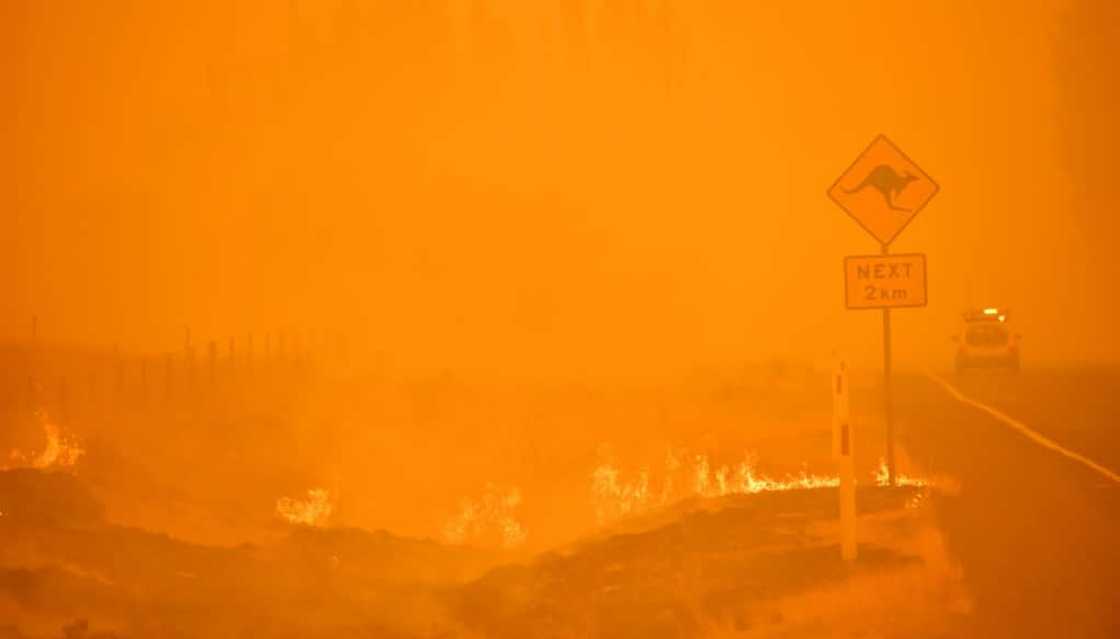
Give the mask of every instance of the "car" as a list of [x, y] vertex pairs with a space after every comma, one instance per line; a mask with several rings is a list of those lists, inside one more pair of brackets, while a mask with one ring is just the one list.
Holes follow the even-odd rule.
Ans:
[[980, 309], [966, 311], [962, 315], [963, 322], [961, 332], [952, 338], [958, 343], [954, 366], [958, 372], [971, 368], [1004, 368], [1016, 371], [1020, 369], [1020, 347], [1021, 335], [1012, 332], [1009, 325], [1010, 311], [997, 307], [987, 307]]

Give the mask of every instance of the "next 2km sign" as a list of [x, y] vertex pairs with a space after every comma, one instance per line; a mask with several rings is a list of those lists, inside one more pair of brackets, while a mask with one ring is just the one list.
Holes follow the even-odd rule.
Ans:
[[846, 307], [850, 309], [872, 309], [926, 306], [927, 300], [926, 258], [924, 254], [891, 254], [887, 255], [848, 256], [844, 259]]

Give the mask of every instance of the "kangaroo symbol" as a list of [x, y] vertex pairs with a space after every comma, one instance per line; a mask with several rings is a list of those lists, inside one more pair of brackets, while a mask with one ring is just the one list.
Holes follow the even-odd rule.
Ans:
[[890, 165], [880, 164], [872, 169], [859, 185], [852, 189], [841, 189], [850, 194], [858, 192], [869, 186], [880, 192], [889, 208], [898, 211], [909, 212], [910, 210], [895, 205], [894, 201], [910, 182], [919, 179], [907, 172], [900, 176]]

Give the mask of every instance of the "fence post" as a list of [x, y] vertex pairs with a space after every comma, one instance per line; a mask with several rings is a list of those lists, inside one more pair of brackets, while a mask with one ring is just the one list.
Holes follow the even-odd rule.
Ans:
[[840, 360], [833, 375], [832, 393], [833, 397], [833, 456], [837, 463], [839, 479], [839, 505], [841, 524], [841, 556], [846, 561], [854, 561], [858, 554], [856, 523], [856, 490], [853, 459], [852, 431], [850, 421], [849, 388], [849, 376], [845, 362]]

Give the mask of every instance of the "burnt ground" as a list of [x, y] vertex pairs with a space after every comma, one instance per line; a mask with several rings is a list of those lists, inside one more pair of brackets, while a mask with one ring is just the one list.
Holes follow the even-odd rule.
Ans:
[[[926, 570], [927, 557], [911, 543], [928, 524], [928, 511], [907, 507], [927, 492], [918, 488], [863, 488], [859, 496], [867, 536], [857, 564], [842, 562], [836, 540], [836, 493], [831, 488], [688, 500], [647, 516], [624, 521], [575, 544], [519, 561], [488, 552], [352, 529], [287, 528], [273, 543], [224, 548], [187, 544], [162, 535], [107, 524], [79, 480], [68, 475], [20, 469], [0, 474], [0, 496], [10, 509], [0, 521], [0, 535], [5, 541], [0, 558], [0, 607], [23, 622], [7, 629], [7, 637], [60, 636], [49, 629], [69, 626], [71, 636], [101, 632], [120, 637], [346, 637], [350, 636], [617, 637], [681, 637], [764, 632], [799, 633], [829, 619], [828, 611], [787, 604], [805, 593], [836, 587], [862, 577], [892, 576], [908, 569]], [[945, 602], [933, 598], [921, 604], [936, 609]]]
[[[934, 489], [861, 489], [861, 559], [851, 567], [838, 559], [835, 491], [824, 489], [688, 500], [601, 528], [587, 526], [577, 540], [520, 553], [447, 546], [440, 542], [354, 528], [295, 529], [278, 524], [249, 543], [204, 544], [116, 523], [99, 501], [105, 485], [91, 486], [80, 465], [76, 473], [16, 470], [0, 473], [0, 637], [584, 637], [925, 637], [1120, 636], [1116, 588], [1120, 567], [1115, 532], [1120, 529], [1120, 492], [1114, 483], [1025, 439], [974, 408], [959, 404], [926, 377], [905, 375], [897, 381], [897, 423], [904, 460], [938, 483]], [[1027, 372], [1017, 376], [986, 372], [953, 380], [963, 392], [1005, 411], [1058, 442], [1108, 465], [1119, 449], [1116, 375], [1104, 371]], [[874, 387], [864, 385], [855, 398], [858, 454], [873, 467], [878, 445]], [[827, 441], [827, 431], [799, 431], [815, 440]]]
[[[791, 616], [774, 603], [811, 591], [830, 588], [865, 575], [889, 575], [908, 567], [923, 567], [924, 558], [897, 544], [891, 535], [867, 534], [875, 540], [863, 545], [859, 561], [850, 565], [841, 560], [834, 522], [837, 516], [836, 493], [830, 488], [738, 496], [678, 506], [672, 515], [661, 514], [648, 529], [639, 521], [563, 552], [547, 553], [529, 564], [499, 568], [455, 593], [455, 609], [464, 623], [488, 637], [672, 637], [800, 633], [806, 617], [829, 617], [823, 610], [799, 609]], [[896, 536], [911, 538], [921, 524], [916, 516], [897, 516], [921, 489], [868, 488], [860, 492], [859, 500], [865, 519], [871, 521], [888, 513], [897, 513], [885, 526]], [[865, 522], [865, 534], [874, 528]]]

